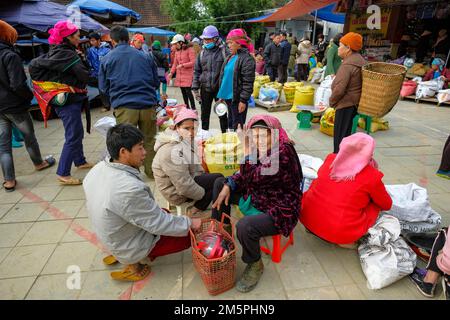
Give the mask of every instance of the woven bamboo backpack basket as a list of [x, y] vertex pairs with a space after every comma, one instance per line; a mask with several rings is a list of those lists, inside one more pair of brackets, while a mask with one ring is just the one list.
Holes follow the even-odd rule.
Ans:
[[382, 117], [391, 111], [397, 102], [399, 97], [400, 92], [407, 70], [407, 68], [401, 65], [381, 62], [373, 62], [362, 67], [362, 92], [358, 109], [358, 113], [374, 117]]

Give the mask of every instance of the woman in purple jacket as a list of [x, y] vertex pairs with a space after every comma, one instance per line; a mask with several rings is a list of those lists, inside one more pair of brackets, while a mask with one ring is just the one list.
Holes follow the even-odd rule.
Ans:
[[213, 193], [213, 208], [212, 217], [220, 221], [223, 213], [230, 214], [230, 204], [238, 204], [241, 212], [246, 216], [236, 224], [236, 232], [243, 249], [242, 260], [248, 265], [235, 288], [241, 292], [249, 292], [256, 286], [263, 272], [259, 240], [263, 237], [281, 234], [287, 237], [293, 230], [297, 223], [301, 206], [302, 193], [300, 189], [300, 183], [303, 177], [300, 163], [292, 142], [288, 137], [277, 118], [267, 115], [258, 115], [251, 118], [244, 131], [245, 142], [244, 146], [245, 162], [241, 164], [239, 173], [227, 178], [220, 178], [215, 181]]

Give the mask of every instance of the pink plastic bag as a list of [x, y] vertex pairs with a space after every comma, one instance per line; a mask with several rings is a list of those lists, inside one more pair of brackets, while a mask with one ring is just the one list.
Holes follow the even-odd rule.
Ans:
[[417, 87], [417, 83], [415, 81], [409, 80], [408, 81], [404, 81], [400, 92], [400, 96], [403, 97], [407, 96], [412, 95], [415, 93]]

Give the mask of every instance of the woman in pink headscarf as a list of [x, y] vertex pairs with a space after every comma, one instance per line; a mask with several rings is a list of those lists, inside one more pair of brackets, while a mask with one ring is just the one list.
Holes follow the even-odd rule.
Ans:
[[246, 263], [247, 267], [235, 288], [241, 292], [248, 292], [256, 286], [263, 272], [259, 240], [263, 237], [281, 234], [287, 237], [294, 229], [298, 221], [300, 210], [302, 193], [299, 187], [303, 177], [300, 163], [292, 142], [288, 137], [277, 118], [269, 115], [258, 115], [251, 118], [240, 138], [241, 143], [245, 144], [244, 153], [245, 157], [244, 162], [240, 167], [239, 173], [227, 178], [217, 179], [214, 186], [213, 199], [214, 199], [212, 217], [220, 221], [223, 213], [230, 214], [230, 204], [238, 204], [241, 212], [245, 215], [236, 225], [237, 236], [243, 248], [242, 260]]
[[348, 137], [344, 138], [340, 145], [338, 154], [329, 154], [318, 172], [318, 178], [314, 180], [309, 189], [304, 195], [300, 220], [307, 229], [317, 236], [329, 242], [334, 243], [346, 248], [355, 248], [357, 242], [375, 222], [380, 212], [389, 210], [392, 205], [392, 201], [382, 181], [383, 174], [377, 168], [377, 164], [373, 158], [375, 142], [372, 137], [364, 133], [356, 133]]
[[51, 107], [53, 108], [63, 123], [65, 131], [65, 140], [56, 174], [59, 182], [64, 185], [80, 185], [82, 181], [71, 176], [72, 162], [78, 169], [90, 169], [93, 165], [87, 162], [84, 155], [82, 141], [84, 136], [81, 115], [82, 110], [85, 109], [89, 129], [90, 121], [86, 87], [89, 80], [89, 68], [86, 61], [78, 55], [76, 49], [80, 41], [80, 33], [77, 27], [69, 21], [59, 21], [47, 32], [51, 35], [48, 40], [52, 47], [48, 53], [32, 60], [29, 66], [30, 75], [33, 81], [34, 93], [46, 120]]
[[253, 85], [255, 78], [255, 72], [256, 64], [252, 54], [254, 50], [251, 40], [243, 29], [235, 29], [230, 31], [227, 36], [226, 41], [231, 53], [226, 59], [221, 69], [219, 91], [216, 98], [226, 101], [228, 108], [228, 128], [236, 130], [239, 123], [242, 127], [246, 120], [248, 105], [249, 100], [253, 91]]

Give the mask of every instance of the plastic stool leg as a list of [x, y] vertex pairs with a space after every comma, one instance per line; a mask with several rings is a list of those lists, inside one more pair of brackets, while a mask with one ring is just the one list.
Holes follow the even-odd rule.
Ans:
[[353, 119], [353, 122], [351, 134], [353, 134], [357, 131], [358, 123], [360, 116], [358, 113]]
[[272, 257], [272, 261], [276, 263], [279, 263], [281, 260], [281, 235], [276, 235], [272, 237], [273, 242]]
[[372, 117], [370, 116], [366, 116], [366, 132], [369, 136], [370, 135], [371, 129]]

